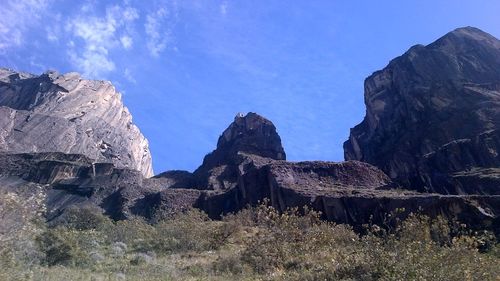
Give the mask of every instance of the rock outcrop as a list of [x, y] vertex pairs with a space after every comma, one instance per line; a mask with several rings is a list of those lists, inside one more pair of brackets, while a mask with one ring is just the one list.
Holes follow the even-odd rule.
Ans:
[[153, 175], [151, 156], [146, 139], [132, 122], [132, 117], [122, 102], [120, 96], [109, 81], [84, 80], [78, 73], [69, 73], [62, 75], [55, 72], [47, 72], [39, 76], [25, 73], [21, 73], [6, 69], [0, 69], [0, 152], [15, 153], [54, 152], [61, 152], [69, 154], [82, 154], [97, 162], [110, 162], [121, 168], [128, 168], [141, 171], [144, 176], [148, 177]]
[[403, 55], [391, 61], [387, 67], [372, 74], [365, 82], [365, 92], [366, 116], [362, 123], [351, 129], [349, 140], [344, 143], [345, 160], [358, 160], [370, 163], [380, 168], [403, 187], [425, 192], [435, 192], [443, 194], [500, 194], [500, 94], [500, 41], [492, 36], [476, 28], [467, 27], [454, 30], [433, 43], [426, 46], [418, 45], [411, 48]]
[[[112, 163], [97, 163], [85, 156], [77, 154], [51, 153], [25, 153], [21, 154], [0, 154], [0, 188], [13, 185], [22, 186], [29, 182], [38, 184], [43, 186], [45, 191], [48, 221], [57, 218], [69, 207], [88, 206], [98, 206], [108, 215], [115, 219], [122, 219], [130, 217], [127, 204], [142, 196], [148, 190], [143, 185], [143, 175], [137, 170], [115, 168]], [[115, 198], [122, 199], [119, 203]], [[121, 195], [127, 193], [126, 197]]]
[[235, 156], [239, 153], [243, 153], [255, 155], [276, 160], [286, 160], [286, 155], [281, 143], [281, 139], [277, 132], [273, 123], [265, 118], [255, 113], [251, 112], [245, 115], [239, 113], [234, 120], [218, 139], [216, 150], [204, 157], [203, 163], [199, 169], [209, 169], [216, 166], [230, 163], [234, 161]]
[[254, 155], [275, 160], [286, 160], [286, 155], [282, 146], [280, 138], [273, 123], [260, 115], [251, 112], [246, 115], [238, 114], [230, 125], [222, 134], [218, 140], [216, 149], [212, 152], [205, 156], [202, 165], [193, 173], [197, 180], [197, 187], [202, 189], [215, 190], [224, 190], [231, 189], [237, 182], [238, 170], [238, 166], [241, 161], [240, 153]]

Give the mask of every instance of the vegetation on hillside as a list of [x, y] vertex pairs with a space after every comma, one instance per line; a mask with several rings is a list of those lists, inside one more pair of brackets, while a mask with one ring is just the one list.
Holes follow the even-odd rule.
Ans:
[[159, 218], [154, 225], [139, 219], [114, 222], [92, 209], [69, 210], [57, 225], [48, 227], [43, 221], [43, 208], [40, 200], [35, 196], [27, 201], [12, 193], [2, 193], [0, 197], [0, 280], [497, 280], [500, 276], [500, 249], [492, 233], [467, 231], [465, 226], [453, 224], [440, 218], [432, 219], [418, 215], [413, 215], [390, 230], [373, 225], [367, 225], [364, 234], [355, 233], [351, 227], [320, 221], [318, 213], [310, 210], [290, 210], [282, 215], [264, 204], [227, 216], [221, 221], [210, 220], [203, 212], [191, 210], [173, 217]]

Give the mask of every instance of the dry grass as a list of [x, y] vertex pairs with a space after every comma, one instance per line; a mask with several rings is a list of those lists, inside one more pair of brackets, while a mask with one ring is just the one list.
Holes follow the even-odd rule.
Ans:
[[0, 247], [3, 254], [0, 260], [0, 280], [279, 280], [497, 280], [500, 276], [500, 251], [494, 236], [489, 233], [470, 233], [463, 229], [456, 230], [453, 225], [442, 219], [433, 220], [415, 214], [391, 231], [386, 231], [376, 226], [367, 226], [367, 233], [361, 236], [345, 225], [337, 225], [319, 220], [319, 214], [305, 209], [300, 214], [295, 209], [280, 215], [273, 209], [264, 205], [244, 210], [237, 214], [228, 216], [221, 221], [211, 221], [205, 214], [195, 210], [161, 221], [153, 225], [139, 219], [126, 221], [113, 222], [92, 210], [74, 210], [56, 227], [46, 227], [39, 224], [39, 212], [23, 212], [23, 204], [10, 194], [7, 201], [1, 198], [3, 219], [19, 212], [24, 213], [24, 220], [19, 223], [23, 226], [1, 234], [4, 241], [23, 241], [35, 246], [21, 253], [17, 243], [3, 243]]

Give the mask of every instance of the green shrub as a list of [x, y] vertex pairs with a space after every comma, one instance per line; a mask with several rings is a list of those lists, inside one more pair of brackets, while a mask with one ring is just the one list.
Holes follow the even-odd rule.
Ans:
[[35, 239], [45, 228], [44, 220], [45, 208], [44, 204], [45, 198], [45, 192], [42, 186], [27, 184], [24, 192], [17, 193], [0, 190], [0, 269], [5, 268], [12, 268], [18, 265], [25, 267], [30, 267], [40, 262], [41, 255], [36, 246]]
[[50, 266], [61, 264], [64, 265], [70, 265], [77, 256], [77, 250], [75, 247], [75, 241], [71, 241], [67, 239], [66, 235], [62, 234], [63, 230], [59, 228], [55, 228], [48, 231], [39, 237], [38, 240], [40, 247], [41, 251], [44, 253], [45, 257], [44, 261]]
[[412, 215], [395, 226], [396, 228], [382, 235], [377, 231], [361, 237], [348, 227], [315, 220], [316, 215], [305, 212], [300, 215], [294, 210], [281, 214], [268, 207], [259, 207], [256, 223], [259, 231], [248, 243], [240, 259], [255, 272], [261, 274], [274, 274], [285, 280], [372, 280], [376, 279], [387, 280], [463, 280], [465, 275], [465, 280], [493, 280], [500, 275], [497, 258], [479, 253], [477, 247], [480, 243], [493, 244], [491, 235], [480, 239], [476, 234], [451, 240], [449, 223], [441, 218], [432, 219], [419, 215]]
[[453, 239], [449, 236], [450, 231], [449, 223], [441, 218], [432, 220], [427, 217], [419, 215], [411, 215], [397, 227], [394, 232], [380, 238], [370, 234], [362, 238], [363, 244], [362, 250], [367, 253], [367, 258], [364, 263], [370, 266], [373, 273], [383, 280], [495, 280], [500, 274], [500, 270], [498, 266], [498, 260], [478, 252], [477, 245], [471, 242], [477, 239], [472, 236], [460, 236]]
[[118, 221], [113, 223], [112, 227], [106, 228], [103, 232], [107, 238], [107, 243], [122, 242], [130, 246], [134, 247], [135, 245], [148, 243], [144, 241], [150, 241], [154, 240], [157, 235], [156, 229], [153, 225], [149, 224], [144, 220], [139, 218], [133, 218], [133, 219]]
[[38, 245], [41, 252], [44, 253], [44, 263], [50, 266], [58, 265], [87, 267], [92, 265], [100, 260], [94, 258], [96, 252], [100, 251], [104, 242], [104, 236], [99, 232], [92, 230], [77, 230], [61, 226], [48, 229], [37, 238]]
[[247, 267], [241, 262], [241, 257], [239, 254], [232, 253], [228, 254], [222, 255], [216, 259], [213, 263], [212, 267], [213, 271], [217, 274], [224, 274], [239, 275], [249, 271]]
[[153, 250], [168, 254], [174, 252], [198, 251], [211, 250], [216, 249], [222, 245], [227, 234], [224, 231], [224, 225], [217, 221], [210, 220], [206, 214], [198, 210], [193, 209], [183, 213], [179, 214], [169, 219], [162, 221], [155, 225], [156, 235], [152, 242]]
[[242, 261], [259, 273], [271, 272], [277, 270], [306, 270], [314, 266], [315, 263], [320, 263], [331, 259], [335, 253], [332, 251], [332, 247], [338, 247], [343, 249], [344, 245], [354, 246], [359, 237], [349, 228], [332, 224], [327, 222], [320, 222], [318, 213], [306, 209], [299, 212], [296, 208], [281, 214], [269, 207], [259, 206], [257, 212], [257, 220], [256, 224], [259, 228], [257, 234], [249, 241], [248, 246], [242, 255]]
[[55, 226], [63, 226], [74, 229], [79, 230], [101, 230], [107, 227], [110, 227], [111, 223], [112, 223], [110, 219], [102, 214], [102, 211], [96, 208], [88, 207], [71, 207], [66, 209], [62, 215], [58, 218]]
[[[15, 241], [16, 234], [23, 235], [25, 241], [35, 241], [42, 256], [41, 263], [28, 267], [18, 259], [0, 259], [0, 280], [29, 280], [36, 276], [37, 280], [64, 280], [73, 278], [84, 280], [115, 280], [119, 276], [126, 276], [126, 280], [164, 280], [170, 278], [174, 280], [384, 280], [497, 280], [500, 275], [500, 250], [494, 234], [484, 231], [476, 232], [454, 222], [449, 222], [440, 217], [433, 219], [419, 215], [411, 215], [404, 221], [394, 220], [385, 227], [370, 225], [367, 232], [361, 235], [348, 226], [331, 223], [320, 220], [320, 214], [306, 208], [278, 212], [265, 204], [228, 215], [221, 221], [211, 221], [205, 213], [193, 210], [171, 216], [153, 225], [139, 218], [114, 222], [91, 210], [70, 211], [61, 226], [50, 228], [41, 228], [27, 236], [21, 226], [9, 235], [11, 243]], [[10, 242], [3, 251], [13, 256], [19, 256], [19, 247], [12, 247]]]

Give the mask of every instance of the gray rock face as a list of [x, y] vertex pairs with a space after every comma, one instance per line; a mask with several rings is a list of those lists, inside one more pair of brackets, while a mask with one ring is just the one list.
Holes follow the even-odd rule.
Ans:
[[351, 129], [349, 140], [344, 143], [345, 159], [365, 161], [378, 167], [403, 186], [415, 190], [448, 194], [500, 194], [500, 175], [489, 168], [500, 168], [500, 41], [492, 36], [475, 28], [467, 27], [452, 31], [428, 46], [417, 45], [411, 48], [403, 55], [391, 61], [387, 67], [372, 74], [365, 82], [365, 92], [366, 116], [362, 123]]
[[122, 103], [120, 95], [108, 81], [83, 80], [77, 73], [69, 73], [62, 75], [52, 72], [48, 72], [39, 76], [23, 73], [19, 73], [5, 69], [0, 69], [0, 152], [17, 153], [46, 152], [58, 152], [78, 154], [84, 155], [98, 162], [112, 162], [118, 167], [140, 170], [146, 178], [153, 175], [151, 156], [146, 139], [132, 122], [132, 118], [128, 110]]
[[[393, 189], [388, 178], [379, 170], [365, 163], [354, 161], [348, 161], [341, 163], [309, 162], [301, 163], [274, 163], [270, 165], [269, 176], [269, 188], [271, 192], [271, 200], [274, 207], [282, 212], [291, 207], [309, 206], [322, 213], [323, 218], [338, 223], [346, 223], [358, 227], [368, 223], [383, 224], [389, 217], [389, 213], [394, 218], [404, 219], [411, 213], [419, 213], [434, 217], [439, 215], [445, 218], [460, 221], [473, 228], [483, 229], [488, 227], [500, 236], [500, 196], [470, 195], [446, 195], [399, 190]], [[333, 172], [326, 174], [317, 172], [327, 168]], [[360, 179], [355, 174], [365, 174]], [[337, 177], [344, 174], [348, 177]]]

